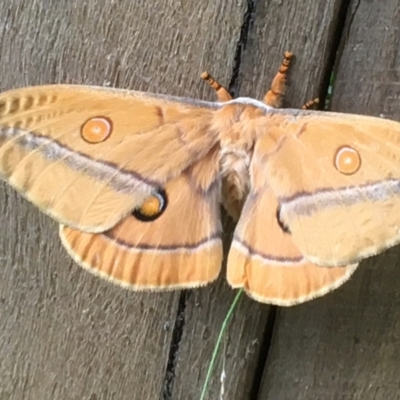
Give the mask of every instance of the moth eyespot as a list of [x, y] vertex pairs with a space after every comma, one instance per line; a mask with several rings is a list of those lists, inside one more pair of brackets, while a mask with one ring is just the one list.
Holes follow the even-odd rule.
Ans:
[[288, 226], [282, 221], [280, 213], [281, 213], [281, 210], [279, 206], [276, 212], [276, 217], [278, 224], [282, 230], [282, 231], [286, 233], [291, 234], [291, 232]]
[[139, 220], [145, 222], [150, 222], [155, 220], [159, 218], [163, 213], [167, 207], [168, 203], [166, 192], [163, 190], [159, 190], [158, 192], [147, 199], [145, 201], [141, 206], [133, 210], [132, 215]]
[[359, 169], [361, 165], [361, 158], [358, 152], [354, 149], [348, 146], [343, 146], [338, 149], [335, 155], [334, 164], [336, 169], [343, 174], [350, 175], [356, 173]]
[[81, 130], [81, 135], [82, 139], [89, 143], [93, 144], [102, 142], [106, 140], [110, 135], [112, 131], [112, 125], [111, 120], [105, 117], [95, 117], [88, 120], [82, 125]]

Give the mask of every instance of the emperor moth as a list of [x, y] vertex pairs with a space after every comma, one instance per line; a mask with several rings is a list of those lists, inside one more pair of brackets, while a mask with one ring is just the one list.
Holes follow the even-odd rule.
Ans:
[[203, 77], [216, 91], [218, 101], [210, 102], [110, 88], [68, 85], [37, 86], [8, 91], [0, 95], [0, 176], [44, 212], [59, 222], [62, 243], [76, 262], [89, 270], [118, 284], [138, 290], [160, 290], [198, 287], [215, 280], [220, 273], [222, 258], [220, 203], [238, 221], [227, 262], [227, 279], [233, 288], [242, 288], [257, 301], [287, 306], [300, 303], [327, 293], [345, 282], [355, 270], [359, 261], [398, 243], [400, 239], [400, 123], [380, 118], [309, 110], [281, 109], [291, 53], [287, 54], [263, 101], [247, 98], [232, 99], [227, 90], [206, 73]]

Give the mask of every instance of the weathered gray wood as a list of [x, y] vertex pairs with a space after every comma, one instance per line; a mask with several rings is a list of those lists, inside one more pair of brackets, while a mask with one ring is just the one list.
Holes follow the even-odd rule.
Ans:
[[[57, 226], [7, 187], [1, 184], [0, 197], [1, 230], [0, 248], [1, 265], [0, 272], [0, 399], [75, 399], [106, 400], [169, 398], [170, 390], [178, 390], [173, 384], [174, 376], [166, 373], [179, 298], [179, 293], [138, 294], [121, 289], [90, 275], [71, 262], [62, 249], [57, 237]], [[5, 0], [0, 3], [0, 85], [2, 90], [19, 86], [55, 82], [106, 85], [197, 97], [212, 97], [212, 93], [198, 78], [205, 66], [226, 81], [229, 77], [244, 11], [244, 4], [208, 1], [196, 2], [155, 0], [147, 1], [126, 0], [116, 1], [99, 0], [43, 1]]]
[[293, 52], [295, 57], [291, 65], [286, 103], [288, 107], [299, 108], [307, 101], [318, 95], [327, 72], [330, 51], [335, 40], [336, 31], [342, 0], [325, 1], [321, 0], [313, 0], [289, 2], [263, 0], [255, 2], [254, 15], [254, 22], [250, 28], [246, 49], [243, 54], [243, 61], [241, 66], [238, 85], [240, 90], [240, 94], [255, 97], [262, 99], [280, 63], [284, 51], [288, 50]]
[[[269, 358], [267, 362], [260, 399], [300, 400], [335, 399], [373, 400], [399, 399], [400, 328], [398, 322], [400, 318], [400, 293], [398, 289], [400, 282], [400, 251], [398, 247], [362, 263], [351, 280], [338, 290], [318, 301], [280, 312], [275, 329]], [[399, 46], [400, 3], [396, 0], [384, 1], [352, 1], [347, 14], [346, 24], [342, 38], [342, 51], [337, 56], [338, 67], [331, 108], [338, 111], [374, 115], [384, 115], [400, 121], [400, 90], [399, 83], [400, 63], [398, 58]]]
[[[56, 225], [2, 184], [0, 189], [0, 212], [2, 224], [0, 244], [0, 399], [198, 399], [219, 329], [235, 294], [222, 279], [211, 287], [189, 292], [186, 298], [174, 293], [160, 294], [137, 294], [120, 289], [89, 275], [71, 262], [59, 244]], [[127, 1], [86, 0], [28, 2], [21, 0], [4, 0], [0, 4], [0, 89], [32, 84], [62, 82], [108, 85], [211, 99], [213, 94], [197, 77], [206, 68], [224, 83], [232, 81], [236, 94], [262, 97], [286, 49], [294, 51], [297, 57], [292, 67], [288, 103], [295, 107], [318, 94], [329, 69], [341, 0], [301, 2], [263, 1], [248, 2]], [[398, 250], [394, 249], [384, 255], [363, 263], [354, 278], [342, 288], [326, 297], [299, 307], [279, 310], [259, 399], [398, 399], [398, 335], [397, 322], [400, 297], [396, 291]], [[400, 117], [397, 85], [399, 66], [396, 57], [398, 49], [399, 3], [393, 0], [384, 3], [375, 0], [355, 2], [349, 12], [332, 107], [338, 110]], [[218, 398], [223, 386], [226, 399], [256, 399], [262, 364], [268, 345], [268, 319], [270, 308], [243, 297], [230, 326], [207, 398]], [[245, 8], [252, 6], [248, 41], [239, 38], [241, 25], [246, 22]], [[235, 65], [236, 45], [241, 42], [246, 47]], [[224, 383], [219, 383], [222, 370], [227, 374]]]
[[[323, 61], [332, 42], [339, 9], [340, 1], [327, 2], [323, 0], [297, 2], [265, 1], [255, 2], [250, 17], [249, 35], [239, 65], [239, 76], [235, 86], [237, 95], [248, 95], [262, 99], [280, 65], [284, 50], [293, 50], [297, 56], [290, 74], [291, 83], [288, 95], [288, 103], [297, 108], [317, 94], [327, 67], [327, 60]], [[224, 399], [245, 399], [254, 400], [257, 395], [260, 373], [268, 344], [268, 320], [270, 307], [258, 303], [244, 295], [235, 314], [224, 342], [223, 350], [219, 358], [207, 399], [218, 399], [223, 386], [225, 395]], [[179, 391], [176, 395], [179, 399], [196, 399], [200, 388], [204, 380], [208, 363], [222, 323], [234, 295], [226, 284], [220, 282], [218, 287], [211, 287], [192, 295], [186, 306], [187, 320], [179, 354], [179, 362], [176, 372], [176, 386]], [[223, 371], [226, 375], [224, 383], [219, 382]], [[279, 395], [273, 399], [280, 399]]]

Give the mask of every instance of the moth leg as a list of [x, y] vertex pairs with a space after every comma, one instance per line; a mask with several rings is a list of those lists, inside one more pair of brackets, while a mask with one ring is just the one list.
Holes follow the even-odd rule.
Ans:
[[226, 88], [224, 87], [207, 72], [206, 71], [201, 74], [201, 78], [213, 88], [216, 92], [217, 99], [219, 102], [223, 102], [227, 101], [232, 100], [232, 97]]
[[282, 62], [278, 72], [274, 78], [271, 84], [271, 88], [264, 97], [263, 101], [269, 106], [274, 108], [278, 108], [282, 107], [283, 102], [286, 90], [286, 86], [287, 82], [286, 79], [287, 73], [293, 53], [286, 51], [284, 54], [284, 58]]
[[315, 99], [309, 101], [305, 103], [302, 107], [303, 110], [307, 110], [314, 106], [315, 105], [319, 104], [319, 98], [315, 98]]

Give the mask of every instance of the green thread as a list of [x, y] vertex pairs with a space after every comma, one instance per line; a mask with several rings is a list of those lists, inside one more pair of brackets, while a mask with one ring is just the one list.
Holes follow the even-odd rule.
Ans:
[[232, 317], [234, 311], [244, 289], [240, 289], [236, 295], [230, 308], [224, 320], [220, 330], [216, 344], [214, 348], [210, 364], [208, 368], [206, 377], [205, 382], [202, 389], [200, 400], [204, 400], [205, 396], [208, 386], [215, 364], [216, 360], [222, 340], [224, 334], [226, 329], [229, 322]]

